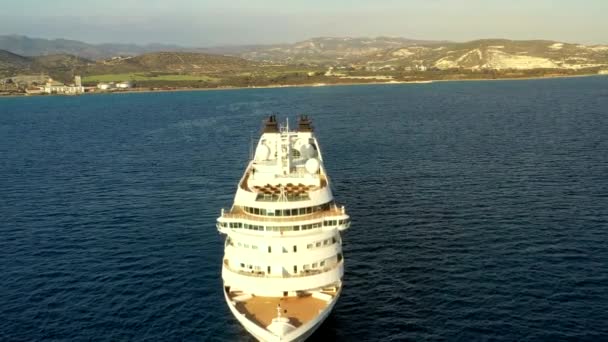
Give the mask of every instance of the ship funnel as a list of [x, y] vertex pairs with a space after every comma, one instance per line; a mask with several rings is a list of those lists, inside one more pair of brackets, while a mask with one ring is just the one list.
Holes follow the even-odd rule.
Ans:
[[278, 125], [275, 115], [271, 115], [265, 120], [264, 124], [263, 133], [277, 133], [279, 132]]
[[312, 122], [308, 117], [307, 115], [302, 115], [299, 117], [298, 124], [298, 131], [301, 132], [312, 132], [313, 130]]

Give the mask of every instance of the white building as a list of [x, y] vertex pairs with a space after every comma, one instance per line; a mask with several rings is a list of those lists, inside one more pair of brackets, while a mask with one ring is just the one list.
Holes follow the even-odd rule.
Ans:
[[132, 88], [132, 83], [129, 81], [125, 81], [121, 82], [115, 84], [116, 88], [121, 89], [125, 89]]
[[113, 82], [109, 83], [105, 83], [101, 82], [103, 83], [98, 83], [97, 88], [101, 90], [110, 90], [115, 88], [115, 84]]
[[128, 89], [133, 87], [132, 83], [129, 81], [125, 81], [121, 82], [117, 82], [119, 83], [111, 82], [107, 83], [103, 82], [102, 83], [98, 83], [97, 88], [101, 90], [111, 90], [124, 89]]
[[71, 85], [67, 85], [61, 82], [55, 81], [51, 78], [48, 79], [46, 83], [41, 89], [44, 93], [51, 94], [60, 94], [73, 95], [80, 94], [84, 93], [84, 88], [81, 84], [80, 76], [75, 76], [75, 83]]

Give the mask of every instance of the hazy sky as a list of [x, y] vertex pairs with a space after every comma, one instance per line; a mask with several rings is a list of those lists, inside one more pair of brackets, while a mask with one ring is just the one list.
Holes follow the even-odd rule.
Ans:
[[0, 34], [22, 34], [35, 37], [76, 39], [94, 43], [106, 42], [163, 43], [197, 46], [292, 42], [318, 36], [375, 36], [384, 35], [423, 39], [464, 41], [481, 38], [546, 39], [583, 43], [608, 43], [608, 0], [366, 0], [309, 0], [303, 1], [285, 0], [94, 0], [0, 0]]

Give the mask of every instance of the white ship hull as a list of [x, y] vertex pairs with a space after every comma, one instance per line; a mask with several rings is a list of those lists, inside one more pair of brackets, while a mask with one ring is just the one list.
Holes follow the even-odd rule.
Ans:
[[277, 341], [286, 342], [295, 342], [304, 341], [308, 338], [318, 329], [331, 313], [340, 296], [341, 288], [334, 297], [332, 301], [328, 303], [326, 308], [319, 313], [317, 317], [284, 336], [278, 336], [267, 330], [250, 320], [245, 315], [238, 311], [234, 302], [229, 298], [228, 293], [224, 290], [224, 296], [230, 310], [234, 316], [245, 329], [254, 337], [259, 341], [266, 342], [273, 342]]

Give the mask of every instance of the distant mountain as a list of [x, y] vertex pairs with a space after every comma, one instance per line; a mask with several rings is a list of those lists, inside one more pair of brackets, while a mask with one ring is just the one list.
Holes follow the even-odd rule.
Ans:
[[258, 61], [268, 61], [284, 63], [289, 63], [292, 59], [305, 58], [326, 62], [338, 58], [346, 58], [375, 52], [386, 49], [412, 45], [433, 43], [433, 41], [414, 40], [403, 38], [384, 37], [370, 38], [351, 38], [319, 37], [291, 44], [253, 45], [220, 46], [204, 48], [188, 47], [166, 44], [150, 44], [146, 45], [128, 44], [91, 44], [75, 40], [30, 38], [26, 36], [14, 35], [0, 35], [0, 49], [24, 56], [35, 56], [57, 54], [68, 54], [94, 60], [108, 59], [112, 57], [123, 56], [134, 56], [152, 52], [194, 52], [231, 55]]
[[358, 59], [364, 56], [372, 56], [377, 53], [382, 53], [387, 50], [414, 45], [431, 44], [441, 43], [434, 41], [415, 40], [397, 37], [378, 37], [374, 38], [360, 37], [356, 38], [350, 37], [318, 37], [291, 44], [283, 44], [264, 46], [254, 46], [233, 52], [244, 58], [248, 59], [273, 63], [281, 63], [288, 64], [292, 63], [321, 64], [334, 62], [342, 60], [350, 61]]
[[146, 45], [126, 44], [90, 44], [75, 40], [30, 38], [31, 37], [16, 35], [4, 35], [0, 37], [0, 50], [6, 50], [19, 55], [26, 56], [33, 56], [59, 54], [68, 54], [95, 60], [110, 58], [116, 56], [132, 56], [150, 52], [165, 51], [181, 51], [189, 49], [175, 45], [155, 44]]

